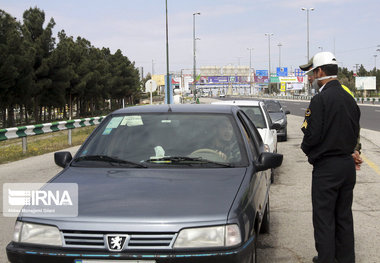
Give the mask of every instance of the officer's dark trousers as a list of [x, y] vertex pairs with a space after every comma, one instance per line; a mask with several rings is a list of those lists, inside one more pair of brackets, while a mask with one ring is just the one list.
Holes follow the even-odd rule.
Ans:
[[334, 263], [335, 258], [339, 263], [350, 263], [355, 262], [354, 237], [352, 209], [353, 191], [356, 180], [356, 173], [354, 161], [351, 156], [338, 156], [336, 157], [326, 157], [314, 163], [312, 181], [312, 195], [313, 215], [314, 235], [319, 262], [324, 263]]

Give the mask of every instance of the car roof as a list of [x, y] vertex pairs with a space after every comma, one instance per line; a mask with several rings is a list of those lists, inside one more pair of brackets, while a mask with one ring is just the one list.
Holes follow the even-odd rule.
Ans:
[[279, 104], [281, 103], [277, 100], [269, 99], [263, 100], [264, 103], [267, 102], [274, 103], [278, 103]]
[[150, 105], [134, 106], [121, 109], [115, 111], [111, 114], [118, 114], [141, 113], [163, 113], [167, 112], [182, 113], [218, 113], [231, 114], [240, 109], [236, 106], [230, 105], [222, 105], [200, 104], [163, 104], [159, 105]]
[[260, 106], [261, 101], [257, 100], [230, 100], [226, 101], [222, 101], [212, 102], [212, 104], [217, 105], [229, 105], [246, 106]]

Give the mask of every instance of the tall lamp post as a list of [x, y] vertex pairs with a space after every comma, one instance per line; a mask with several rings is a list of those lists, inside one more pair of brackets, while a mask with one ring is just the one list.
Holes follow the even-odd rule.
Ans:
[[195, 16], [197, 15], [201, 15], [200, 11], [195, 13], [193, 13], [193, 94], [195, 102], [196, 100], [196, 44], [195, 27]]
[[270, 88], [271, 80], [271, 67], [270, 50], [270, 40], [271, 36], [275, 35], [272, 33], [265, 33], [265, 36], [269, 37], [268, 38], [268, 49], [269, 53], [268, 54], [269, 61], [268, 65], [269, 63], [268, 74], [268, 86], [269, 94], [271, 94], [271, 86]]
[[[302, 11], [306, 11], [307, 13], [307, 61], [309, 61], [310, 57], [309, 48], [310, 44], [309, 37], [309, 11], [313, 11], [315, 9], [313, 8], [306, 8], [305, 7], [301, 8]], [[307, 85], [308, 87], [308, 95], [312, 94], [311, 93], [311, 91], [309, 85]], [[306, 80], [307, 81], [308, 81], [307, 77]]]
[[166, 79], [166, 83], [167, 85], [166, 90], [167, 104], [171, 104], [170, 97], [170, 90], [171, 86], [169, 72], [169, 53], [168, 36], [168, 13], [167, 4], [167, 0], [165, 0], [166, 14], [166, 62], [167, 70], [166, 75], [167, 73]]
[[309, 37], [309, 11], [314, 11], [314, 8], [306, 8], [305, 7], [301, 8], [302, 11], [306, 11], [307, 13], [307, 60], [311, 59], [310, 58], [309, 48], [310, 44]]
[[251, 77], [252, 79], [251, 67], [252, 69], [251, 61], [252, 63], [252, 59], [251, 54], [253, 49], [254, 51], [254, 48], [247, 48], [247, 50], [249, 50], [250, 55], [249, 70], [249, 74], [250, 90], [250, 94], [252, 94], [252, 80]]

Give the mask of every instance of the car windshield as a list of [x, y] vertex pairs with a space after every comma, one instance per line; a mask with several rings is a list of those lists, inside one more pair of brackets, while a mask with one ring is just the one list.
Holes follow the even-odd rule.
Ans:
[[265, 104], [268, 110], [268, 112], [272, 113], [273, 112], [281, 112], [281, 105], [279, 103], [270, 101], [266, 101], [268, 102], [265, 102]]
[[267, 125], [265, 121], [263, 113], [260, 107], [258, 106], [239, 106], [247, 115], [252, 121], [256, 127], [257, 128], [267, 128]]
[[96, 131], [94, 135], [88, 140], [72, 164], [76, 166], [124, 166], [140, 168], [153, 167], [176, 167], [180, 166], [193, 167], [204, 167], [205, 168], [247, 166], [247, 159], [242, 140], [241, 134], [233, 118], [228, 115], [220, 114], [184, 114], [168, 113], [162, 114], [158, 113], [142, 114], [137, 113], [132, 115], [115, 115], [107, 118]]

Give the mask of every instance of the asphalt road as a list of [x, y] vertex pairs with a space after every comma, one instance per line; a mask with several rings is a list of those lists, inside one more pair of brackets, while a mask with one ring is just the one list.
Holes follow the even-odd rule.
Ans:
[[[271, 234], [260, 235], [258, 246], [258, 257], [260, 263], [305, 262], [311, 262], [311, 258], [316, 254], [314, 247], [312, 222], [311, 217], [311, 206], [310, 189], [312, 168], [307, 162], [306, 158], [299, 147], [302, 137], [300, 128], [303, 118], [291, 114], [287, 117], [289, 122], [288, 131], [288, 141], [279, 143], [278, 151], [284, 154], [284, 161], [282, 166], [276, 170], [275, 181], [271, 188], [270, 202], [271, 212]], [[380, 132], [363, 129], [362, 133], [363, 155], [364, 163], [361, 170], [357, 174], [357, 182], [354, 192], [354, 198], [353, 209], [355, 225], [357, 262], [368, 263], [380, 262], [380, 202], [380, 160], [379, 156], [380, 150]], [[52, 153], [2, 165], [0, 165], [0, 183], [10, 183], [45, 182], [61, 170], [54, 163]], [[5, 248], [12, 237], [15, 218], [0, 217], [0, 262], [7, 262]], [[69, 150], [75, 152], [78, 147], [74, 147]], [[1, 188], [1, 197], [3, 197]]]
[[[361, 118], [360, 122], [361, 128], [368, 129], [376, 131], [380, 131], [380, 105], [358, 104], [360, 108], [361, 112]], [[309, 101], [302, 101], [284, 100], [279, 101], [285, 109], [290, 110], [291, 114], [298, 116], [304, 116], [305, 112], [309, 105]]]

